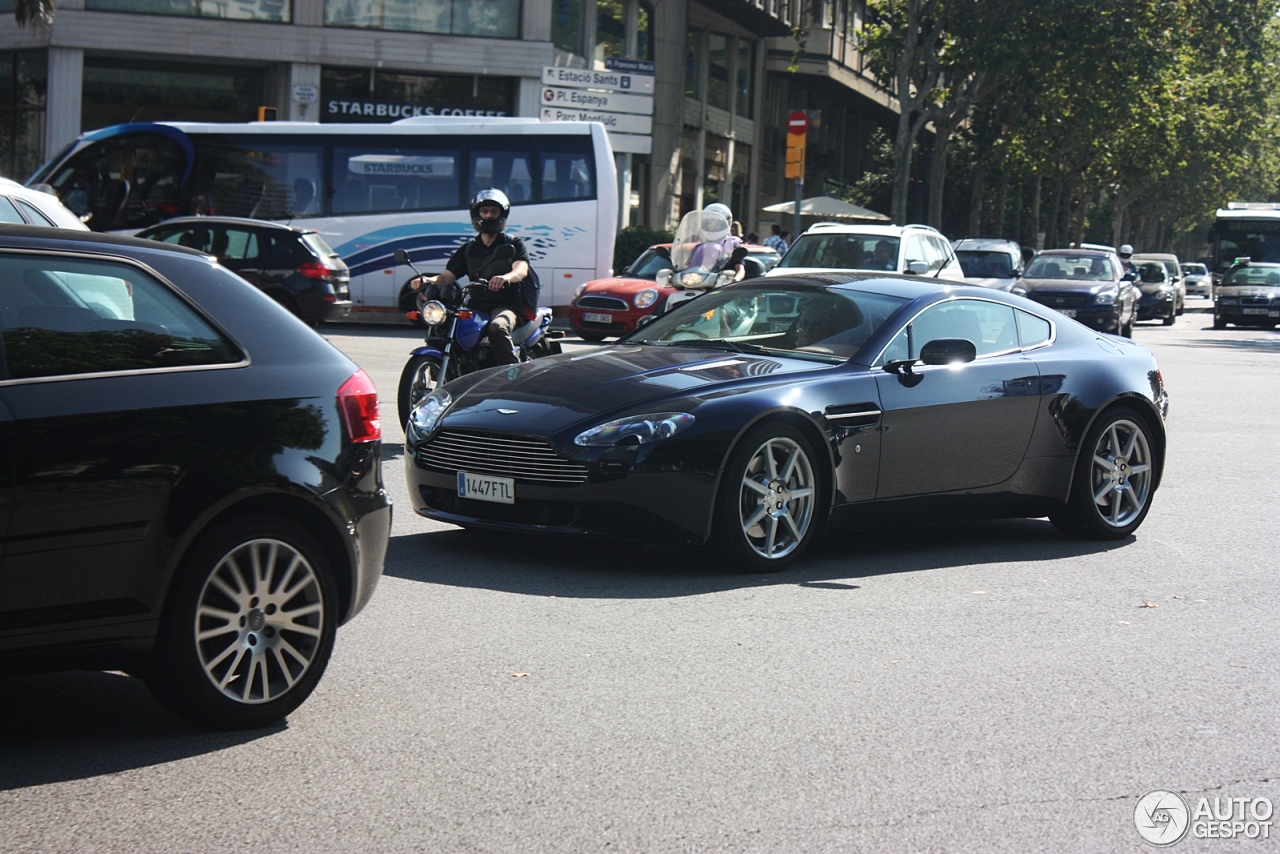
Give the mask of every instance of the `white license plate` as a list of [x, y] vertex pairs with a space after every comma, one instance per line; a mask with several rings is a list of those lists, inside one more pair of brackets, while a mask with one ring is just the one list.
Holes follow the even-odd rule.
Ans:
[[613, 319], [611, 314], [603, 313], [584, 313], [583, 318], [585, 322], [608, 323], [612, 323]]
[[1245, 308], [1241, 310], [1243, 315], [1255, 315], [1264, 316], [1268, 314], [1268, 310], [1265, 308]]
[[1076, 318], [1076, 310], [1072, 309], [1057, 309], [1055, 310], [1067, 317], [1072, 318]]
[[457, 474], [457, 491], [460, 498], [508, 504], [514, 504], [514, 479], [474, 474], [460, 471]]

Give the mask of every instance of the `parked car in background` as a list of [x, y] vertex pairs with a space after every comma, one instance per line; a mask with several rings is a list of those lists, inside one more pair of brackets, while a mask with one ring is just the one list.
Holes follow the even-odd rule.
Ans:
[[1191, 294], [1196, 294], [1208, 297], [1212, 297], [1212, 277], [1206, 265], [1202, 263], [1184, 263], [1182, 267], [1186, 293]]
[[1132, 337], [1132, 327], [1137, 315], [1137, 289], [1131, 279], [1126, 278], [1119, 258], [1115, 253], [1102, 250], [1070, 249], [1055, 249], [1042, 251], [1030, 263], [1023, 278], [1012, 290], [1098, 330]]
[[339, 321], [348, 319], [352, 305], [349, 294], [350, 271], [341, 258], [314, 229], [234, 217], [182, 217], [168, 220], [137, 232], [138, 237], [189, 247], [214, 255], [226, 267], [256, 286], [305, 322], [314, 326], [322, 321]]
[[6, 178], [0, 178], [0, 223], [7, 224], [66, 228], [76, 230], [88, 230], [87, 226], [52, 193], [28, 187]]
[[[579, 286], [570, 307], [570, 326], [585, 341], [600, 341], [607, 337], [622, 335], [635, 329], [641, 318], [654, 314], [662, 305], [666, 298], [678, 289], [669, 285], [658, 285], [655, 281], [660, 271], [673, 269], [670, 254], [671, 244], [658, 244], [648, 248], [620, 275], [592, 281]], [[776, 266], [781, 257], [775, 248], [747, 243], [748, 256], [758, 265], [757, 272], [766, 272]]]
[[61, 229], [0, 226], [0, 523], [8, 534], [0, 572], [0, 675], [66, 669], [123, 670], [143, 679], [169, 709], [208, 726], [231, 728], [262, 726], [290, 713], [312, 692], [326, 667], [338, 627], [362, 611], [378, 583], [389, 539], [391, 507], [383, 486], [377, 394], [367, 375], [335, 348], [290, 318], [278, 305], [203, 254], [144, 240]]
[[1141, 292], [1138, 301], [1138, 320], [1162, 319], [1165, 325], [1174, 325], [1177, 314], [1177, 301], [1176, 290], [1166, 267], [1159, 261], [1150, 260], [1135, 262], [1138, 270], [1138, 285]]
[[1213, 297], [1214, 303], [1213, 328], [1222, 330], [1229, 323], [1241, 326], [1262, 326], [1274, 328], [1280, 321], [1280, 263], [1245, 261], [1234, 265], [1224, 274], [1222, 282], [1214, 288]]
[[1187, 291], [1180, 261], [1176, 255], [1165, 253], [1138, 253], [1131, 256], [1131, 261], [1136, 264], [1148, 261], [1157, 261], [1164, 265], [1174, 292], [1175, 302], [1175, 315], [1181, 316], [1185, 310], [1185, 304]]
[[922, 225], [851, 225], [835, 223], [818, 223], [796, 239], [776, 267], [769, 271], [770, 276], [785, 275], [834, 269], [856, 271], [892, 272], [961, 281], [964, 277], [964, 272], [949, 241], [934, 228]]
[[1025, 269], [1024, 254], [1020, 245], [1015, 241], [998, 238], [964, 238], [953, 242], [953, 248], [964, 273], [964, 281], [969, 284], [1005, 291], [1009, 291]]

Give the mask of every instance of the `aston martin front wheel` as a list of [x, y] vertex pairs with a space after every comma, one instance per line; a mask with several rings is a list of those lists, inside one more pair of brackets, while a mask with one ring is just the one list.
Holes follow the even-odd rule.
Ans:
[[1156, 485], [1156, 464], [1154, 441], [1146, 420], [1140, 413], [1126, 405], [1111, 409], [1102, 415], [1088, 433], [1077, 461], [1070, 497], [1065, 509], [1050, 517], [1054, 525], [1063, 532], [1082, 539], [1103, 540], [1121, 539], [1133, 533], [1142, 523], [1150, 508]]
[[326, 554], [307, 530], [287, 519], [261, 516], [230, 523], [212, 531], [197, 542], [180, 566], [169, 591], [147, 680], [152, 692], [175, 713], [217, 729], [239, 729], [267, 725], [291, 713], [311, 694], [328, 664], [340, 615], [335, 577]]
[[808, 439], [798, 430], [786, 424], [765, 424], [754, 429], [739, 442], [725, 469], [717, 502], [714, 544], [721, 556], [734, 567], [749, 571], [779, 571], [801, 556], [812, 540], [817, 529], [821, 504], [821, 482], [815, 467], [817, 458]]

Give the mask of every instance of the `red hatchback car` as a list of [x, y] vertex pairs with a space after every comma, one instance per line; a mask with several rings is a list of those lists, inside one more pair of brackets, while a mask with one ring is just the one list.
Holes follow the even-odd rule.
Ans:
[[[635, 329], [640, 319], [653, 313], [676, 288], [669, 286], [658, 286], [655, 281], [659, 271], [672, 268], [669, 256], [671, 244], [656, 244], [642, 253], [628, 269], [618, 276], [588, 282], [580, 287], [570, 307], [570, 322], [573, 329], [584, 341], [600, 341], [607, 337], [622, 335]], [[779, 262], [780, 256], [776, 250], [763, 245], [747, 244], [748, 256], [757, 259], [767, 271]]]

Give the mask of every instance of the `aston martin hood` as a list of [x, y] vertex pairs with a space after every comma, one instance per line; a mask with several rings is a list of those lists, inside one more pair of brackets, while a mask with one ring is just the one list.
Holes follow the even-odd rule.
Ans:
[[458, 395], [444, 422], [451, 425], [497, 430], [528, 429], [534, 425], [544, 436], [610, 413], [642, 410], [644, 402], [684, 392], [695, 393], [748, 378], [787, 374], [831, 367], [811, 361], [678, 346], [621, 345], [540, 359], [493, 371]]

